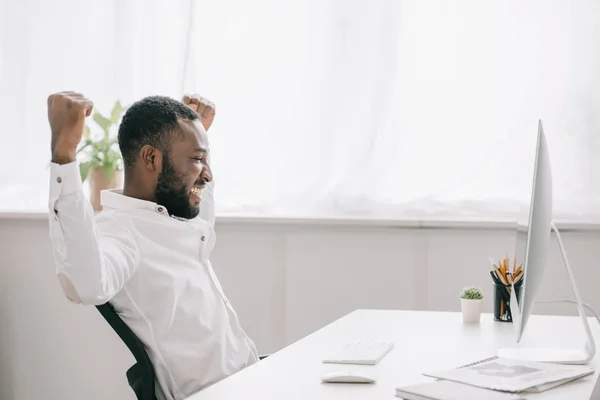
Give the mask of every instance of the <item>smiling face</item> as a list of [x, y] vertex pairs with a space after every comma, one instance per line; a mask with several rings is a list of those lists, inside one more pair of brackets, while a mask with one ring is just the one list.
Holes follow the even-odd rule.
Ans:
[[154, 195], [156, 202], [166, 207], [171, 215], [187, 219], [195, 218], [199, 214], [202, 190], [206, 184], [212, 180], [212, 174], [207, 161], [209, 148], [207, 134], [199, 120], [180, 119], [178, 123], [179, 127], [178, 132], [172, 135], [172, 140], [169, 151], [162, 154], [162, 168], [157, 177]]

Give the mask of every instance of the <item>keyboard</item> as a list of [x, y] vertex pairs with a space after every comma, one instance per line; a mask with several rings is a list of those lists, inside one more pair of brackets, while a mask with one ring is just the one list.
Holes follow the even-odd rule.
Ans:
[[394, 347], [393, 342], [385, 341], [358, 341], [345, 344], [337, 353], [322, 361], [325, 363], [350, 364], [375, 365]]

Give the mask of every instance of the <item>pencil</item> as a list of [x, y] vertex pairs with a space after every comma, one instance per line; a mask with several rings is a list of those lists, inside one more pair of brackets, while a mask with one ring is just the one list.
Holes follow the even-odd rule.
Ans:
[[507, 285], [507, 283], [500, 269], [496, 267], [494, 267], [497, 275], [498, 275], [499, 280], [505, 285]]
[[520, 264], [520, 265], [516, 270], [514, 275], [516, 276], [517, 275], [521, 272], [523, 264]]
[[494, 271], [490, 271], [490, 274], [495, 284], [500, 285], [502, 284], [498, 277], [495, 273]]
[[513, 281], [515, 283], [519, 282], [522, 279], [523, 275], [523, 271], [521, 271], [516, 275], [515, 276], [515, 277]]
[[517, 267], [516, 264], [516, 256], [515, 254], [514, 259], [512, 271], [512, 272], [514, 276]]

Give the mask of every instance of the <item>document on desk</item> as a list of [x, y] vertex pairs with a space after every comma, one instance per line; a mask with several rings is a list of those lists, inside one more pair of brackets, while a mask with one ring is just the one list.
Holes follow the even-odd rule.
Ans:
[[396, 388], [396, 396], [404, 400], [503, 400], [526, 400], [526, 398], [515, 394], [495, 391], [478, 387], [445, 380], [439, 380], [434, 382], [401, 387]]
[[587, 366], [566, 365], [525, 361], [506, 359], [494, 357], [464, 367], [448, 370], [426, 373], [424, 375], [435, 378], [453, 381], [482, 388], [513, 393], [532, 392], [541, 392], [557, 386], [594, 373], [594, 368]]

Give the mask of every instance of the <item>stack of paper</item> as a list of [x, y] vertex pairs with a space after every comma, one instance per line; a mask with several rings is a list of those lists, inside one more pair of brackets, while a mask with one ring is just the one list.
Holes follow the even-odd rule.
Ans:
[[525, 398], [509, 393], [495, 391], [450, 381], [440, 380], [435, 382], [396, 388], [396, 396], [405, 400], [498, 400], [525, 400]]
[[529, 392], [540, 392], [588, 375], [594, 373], [594, 368], [587, 366], [566, 365], [506, 359], [496, 357], [482, 362], [473, 364], [467, 367], [423, 374], [435, 378], [453, 381], [483, 388], [514, 393]]
[[396, 395], [407, 400], [455, 400], [484, 399], [497, 400], [509, 399], [513, 400], [520, 399], [519, 394], [544, 391], [594, 373], [594, 367], [532, 362], [493, 357], [455, 369], [427, 373], [423, 374], [440, 380], [432, 383], [396, 388]]

